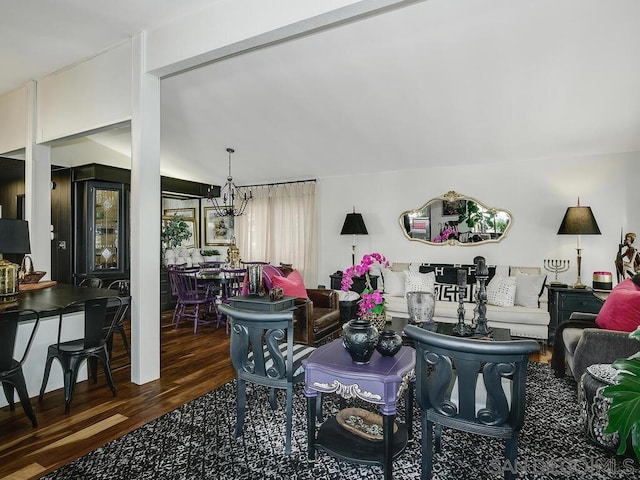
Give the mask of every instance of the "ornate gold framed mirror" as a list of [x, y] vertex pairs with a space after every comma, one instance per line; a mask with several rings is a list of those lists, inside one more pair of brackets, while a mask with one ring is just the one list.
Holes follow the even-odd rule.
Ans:
[[487, 206], [474, 198], [465, 196], [454, 191], [450, 191], [441, 196], [433, 198], [420, 207], [403, 212], [399, 218], [399, 225], [407, 239], [431, 245], [456, 245], [471, 246], [499, 242], [505, 238], [513, 222], [513, 216], [506, 210]]

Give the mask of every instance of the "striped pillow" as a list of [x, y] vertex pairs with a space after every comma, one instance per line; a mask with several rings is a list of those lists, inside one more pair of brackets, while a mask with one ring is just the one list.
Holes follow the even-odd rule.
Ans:
[[[303, 344], [297, 344], [293, 343], [293, 376], [295, 377], [305, 372], [301, 362], [314, 352], [316, 347], [311, 347]], [[263, 348], [265, 363], [265, 368], [268, 376], [272, 378], [284, 378], [284, 375], [278, 375], [278, 372], [274, 368], [274, 360], [266, 345]], [[286, 365], [288, 354], [287, 344], [283, 342], [284, 343], [279, 344], [279, 349], [282, 356], [282, 359]], [[253, 352], [248, 353], [248, 362], [253, 363]]]

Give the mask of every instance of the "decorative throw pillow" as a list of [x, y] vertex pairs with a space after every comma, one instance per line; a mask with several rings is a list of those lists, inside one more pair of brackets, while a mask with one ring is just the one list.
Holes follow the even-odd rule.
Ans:
[[596, 319], [596, 323], [600, 328], [628, 332], [634, 331], [640, 324], [640, 287], [633, 283], [632, 279], [625, 279], [613, 288], [603, 305]]
[[385, 293], [391, 296], [405, 296], [405, 282], [406, 272], [404, 271], [397, 272], [390, 269], [382, 269], [384, 280]]
[[493, 305], [505, 307], [514, 307], [516, 290], [516, 277], [508, 276], [510, 277], [506, 277], [495, 275], [486, 287], [487, 303]]
[[[437, 300], [453, 302], [458, 302], [458, 288], [457, 284], [440, 283], [436, 283], [437, 296]], [[464, 292], [464, 297], [463, 301], [469, 303], [469, 302], [474, 303], [475, 299], [473, 295], [474, 284], [466, 284]]]
[[294, 270], [286, 277], [274, 276], [272, 279], [274, 287], [281, 287], [285, 296], [292, 296], [300, 298], [308, 298], [305, 285], [301, 275], [298, 270]]
[[377, 276], [377, 288], [381, 291], [385, 290], [384, 289], [384, 281], [382, 273], [382, 268], [383, 268], [380, 263], [376, 262], [372, 264], [371, 265], [369, 269], [369, 275], [372, 276]]
[[416, 263], [410, 263], [407, 270], [411, 272], [414, 272], [419, 273], [420, 271], [420, 264]]
[[389, 269], [395, 272], [403, 272], [409, 270], [410, 266], [410, 263], [405, 263], [399, 262], [397, 263], [392, 263]]
[[435, 278], [435, 274], [432, 272], [424, 274], [410, 270], [406, 272], [404, 289], [406, 296], [406, 292], [415, 291], [423, 291], [432, 293], [434, 292]]
[[273, 279], [275, 277], [284, 277], [282, 271], [278, 268], [272, 265], [268, 264], [263, 266], [263, 280], [264, 286], [266, 290], [270, 290], [274, 286]]
[[512, 276], [517, 276], [521, 274], [533, 275], [540, 274], [542, 273], [540, 267], [530, 267], [514, 266], [510, 266], [510, 273], [508, 273]]
[[[436, 283], [435, 287], [436, 291], [436, 300], [441, 300], [444, 302], [458, 302], [458, 285], [451, 283]], [[468, 283], [464, 290], [464, 302], [471, 302], [475, 301], [472, 295], [473, 289], [473, 285]]]
[[539, 307], [539, 297], [543, 292], [546, 276], [542, 274], [538, 275], [519, 273], [515, 276], [516, 280], [515, 305], [535, 308]]

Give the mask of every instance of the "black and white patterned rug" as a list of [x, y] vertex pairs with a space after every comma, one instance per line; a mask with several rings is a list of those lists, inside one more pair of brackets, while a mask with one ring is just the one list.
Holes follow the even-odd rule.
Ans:
[[[254, 386], [248, 393], [248, 404], [244, 435], [238, 439], [234, 439], [236, 385], [233, 381], [163, 416], [44, 477], [48, 479], [234, 479], [311, 479], [382, 478], [382, 468], [354, 465], [334, 459], [318, 451], [316, 463], [311, 468], [306, 461], [306, 404], [301, 385], [295, 388], [292, 454], [288, 457], [284, 455], [284, 408], [272, 412], [267, 401], [267, 389]], [[529, 366], [527, 394], [527, 414], [518, 449], [518, 479], [640, 479], [640, 467], [629, 458], [616, 457], [589, 443], [582, 431], [575, 382], [569, 379], [556, 379], [548, 365], [533, 363]], [[498, 440], [445, 430], [442, 454], [435, 454], [433, 478], [437, 480], [472, 479], [498, 479], [503, 477], [500, 467], [503, 457], [504, 443]], [[417, 407], [414, 413], [414, 440], [394, 463], [394, 479], [420, 479], [420, 423]], [[335, 397], [328, 394], [325, 398], [325, 413], [336, 413], [339, 407]], [[284, 396], [278, 397], [284, 406]]]

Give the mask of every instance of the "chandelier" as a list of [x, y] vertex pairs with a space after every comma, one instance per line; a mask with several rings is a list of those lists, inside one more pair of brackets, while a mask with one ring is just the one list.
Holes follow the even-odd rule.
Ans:
[[207, 190], [207, 199], [212, 202], [215, 216], [220, 217], [224, 217], [229, 216], [234, 217], [243, 215], [248, 202], [253, 199], [251, 190], [248, 193], [241, 188], [237, 187], [233, 181], [231, 173], [231, 154], [236, 151], [232, 148], [226, 148], [229, 157], [228, 170], [229, 171], [226, 184], [221, 188], [219, 198], [214, 197], [214, 187], [210, 186]]

